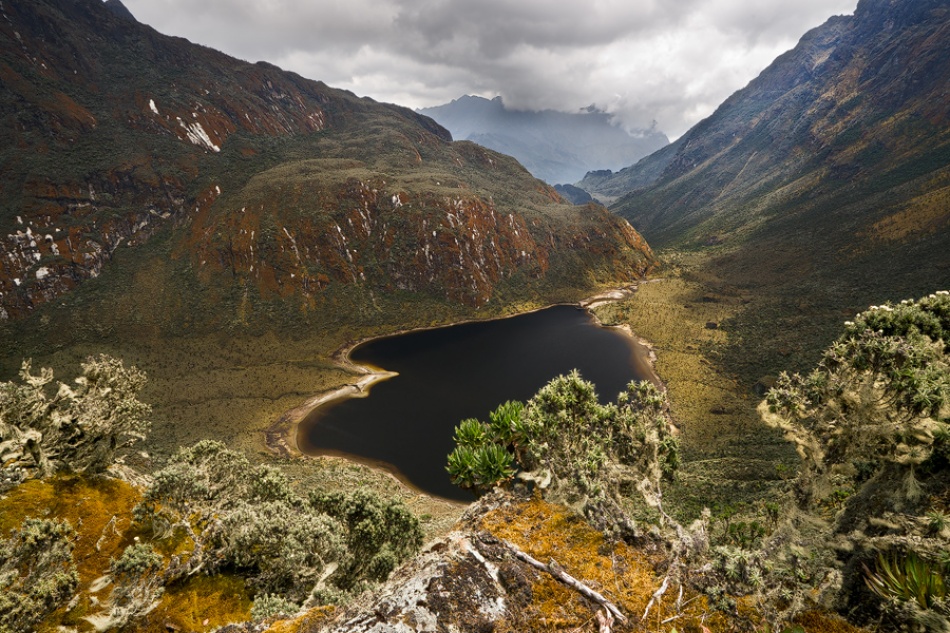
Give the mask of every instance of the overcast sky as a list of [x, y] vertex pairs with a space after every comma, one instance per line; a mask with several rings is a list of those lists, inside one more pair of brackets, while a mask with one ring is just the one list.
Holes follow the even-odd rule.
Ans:
[[777, 56], [792, 47], [805, 32], [835, 15], [853, 13], [858, 0], [476, 0], [122, 0], [138, 20], [170, 35], [178, 35], [249, 61], [263, 60], [360, 95], [415, 108], [440, 105], [465, 94], [502, 98], [510, 108], [574, 111], [592, 104], [612, 113], [628, 128], [648, 127], [652, 120], [673, 139], [713, 111], [731, 93], [747, 84]]

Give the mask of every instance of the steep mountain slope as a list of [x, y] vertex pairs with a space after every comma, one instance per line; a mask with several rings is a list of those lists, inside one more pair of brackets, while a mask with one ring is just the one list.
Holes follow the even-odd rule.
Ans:
[[551, 111], [520, 111], [507, 109], [499, 96], [491, 100], [473, 96], [464, 96], [448, 104], [419, 110], [450, 130], [455, 138], [471, 140], [484, 146], [515, 157], [535, 176], [549, 183], [573, 183], [590, 170], [615, 169], [628, 164], [666, 145], [668, 140], [664, 133], [652, 129], [630, 134], [611, 123], [609, 115], [591, 108], [574, 114]]
[[510, 159], [467, 143], [452, 143], [449, 133], [427, 118], [400, 107], [375, 103], [262, 63], [249, 64], [177, 38], [165, 37], [96, 0], [40, 0], [28, 3], [0, 3], [0, 319], [18, 319], [100, 275], [121, 252], [132, 248], [128, 267], [168, 272], [160, 282], [165, 298], [133, 286], [109, 291], [129, 298], [130, 307], [150, 305], [178, 322], [208, 320], [190, 313], [210, 303], [217, 314], [211, 324], [247, 318], [261, 302], [282, 301], [297, 309], [374, 304], [375, 294], [414, 293], [460, 305], [483, 306], [500, 292], [589, 283], [588, 274], [629, 278], [642, 273], [653, 261], [645, 245], [628, 225], [596, 207], [574, 209]]
[[[634, 189], [612, 208], [632, 222], [654, 246], [699, 248], [715, 256], [707, 268], [728, 285], [771, 296], [782, 306], [760, 304], [739, 319], [745, 335], [780, 332], [768, 345], [793, 357], [791, 366], [813, 362], [800, 356], [801, 349], [818, 349], [823, 343], [803, 346], [782, 330], [825, 329], [863, 305], [925, 294], [950, 283], [950, 5], [944, 0], [861, 0], [854, 15], [836, 17], [805, 35], [795, 49], [785, 54], [677, 142], [620, 173], [584, 181], [593, 194]], [[732, 360], [742, 366], [753, 355], [735, 350]]]

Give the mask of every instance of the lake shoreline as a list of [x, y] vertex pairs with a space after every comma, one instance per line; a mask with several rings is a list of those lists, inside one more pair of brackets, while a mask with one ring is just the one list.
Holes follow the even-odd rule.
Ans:
[[475, 322], [503, 320], [537, 312], [557, 306], [573, 306], [583, 309], [591, 316], [598, 327], [620, 331], [633, 342], [633, 360], [635, 368], [661, 389], [666, 389], [655, 370], [656, 355], [651, 343], [635, 334], [628, 325], [604, 325], [593, 311], [595, 307], [627, 298], [637, 291], [639, 282], [618, 288], [607, 290], [578, 302], [554, 303], [514, 314], [488, 319], [468, 319], [436, 326], [405, 329], [381, 336], [368, 337], [344, 344], [330, 357], [338, 366], [358, 376], [357, 381], [316, 394], [298, 406], [286, 412], [265, 431], [265, 445], [270, 452], [280, 457], [290, 458], [301, 457], [328, 457], [352, 461], [385, 473], [416, 492], [454, 503], [458, 502], [431, 495], [422, 491], [402, 477], [396, 469], [390, 465], [353, 455], [330, 451], [316, 455], [305, 454], [298, 448], [297, 437], [300, 423], [315, 410], [331, 402], [356, 397], [368, 397], [372, 385], [399, 374], [378, 368], [353, 362], [349, 355], [355, 348], [369, 341]]

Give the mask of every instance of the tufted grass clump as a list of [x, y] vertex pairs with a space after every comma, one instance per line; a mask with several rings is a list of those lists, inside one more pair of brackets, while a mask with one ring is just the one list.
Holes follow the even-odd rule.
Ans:
[[950, 577], [950, 565], [935, 562], [910, 551], [903, 554], [893, 554], [887, 557], [882, 553], [878, 555], [874, 570], [864, 566], [866, 586], [875, 594], [887, 601], [900, 602], [914, 601], [921, 609], [931, 609], [950, 616], [950, 605], [947, 600]]

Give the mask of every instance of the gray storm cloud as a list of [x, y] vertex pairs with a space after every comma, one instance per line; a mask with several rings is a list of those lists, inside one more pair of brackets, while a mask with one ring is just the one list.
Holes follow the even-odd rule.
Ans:
[[792, 46], [805, 32], [837, 14], [852, 13], [858, 0], [681, 0], [675, 3], [658, 0], [606, 0], [557, 2], [547, 0], [223, 0], [123, 0], [136, 18], [163, 33], [177, 35], [250, 61], [264, 60], [311, 78], [373, 98], [412, 107], [439, 105], [465, 94], [502, 97], [511, 108], [573, 111], [592, 104], [613, 113], [627, 128], [646, 127], [654, 120], [671, 138], [680, 135]]

